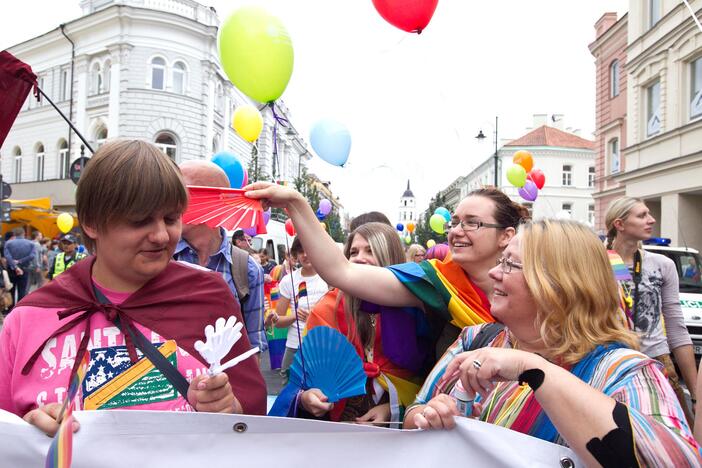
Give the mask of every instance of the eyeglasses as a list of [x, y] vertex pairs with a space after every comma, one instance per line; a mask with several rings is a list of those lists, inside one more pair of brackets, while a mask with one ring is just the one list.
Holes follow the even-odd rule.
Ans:
[[519, 263], [515, 262], [504, 257], [500, 257], [496, 262], [496, 265], [502, 266], [501, 267], [502, 272], [507, 274], [511, 273], [513, 269], [518, 270], [523, 270], [523, 265]]
[[444, 230], [448, 231], [460, 225], [461, 229], [465, 232], [476, 231], [484, 227], [489, 228], [496, 228], [501, 229], [507, 227], [497, 224], [487, 223], [480, 221], [466, 221], [453, 219], [444, 225]]

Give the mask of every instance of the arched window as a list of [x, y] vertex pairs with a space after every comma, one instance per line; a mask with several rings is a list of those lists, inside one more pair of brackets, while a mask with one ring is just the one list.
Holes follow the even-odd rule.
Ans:
[[37, 143], [35, 146], [35, 159], [36, 163], [35, 168], [36, 168], [35, 175], [37, 181], [44, 181], [45, 152], [44, 145], [41, 143]]
[[610, 71], [609, 75], [610, 79], [610, 98], [613, 98], [619, 95], [619, 90], [620, 68], [618, 60], [614, 60], [610, 65]]
[[103, 72], [104, 78], [104, 82], [102, 87], [102, 91], [105, 92], [109, 92], [110, 90], [111, 72], [111, 61], [108, 59], [105, 63]]
[[104, 144], [108, 136], [108, 131], [106, 127], [102, 126], [100, 126], [97, 130], [95, 134], [96, 147], [98, 148]]
[[91, 69], [91, 81], [90, 94], [93, 95], [101, 93], [102, 85], [102, 73], [101, 69], [100, 64], [96, 62], [93, 65]]
[[171, 134], [165, 133], [161, 133], [156, 136], [155, 145], [160, 149], [173, 160], [176, 161], [177, 150], [177, 146], [175, 138]]
[[17, 183], [21, 182], [22, 166], [22, 153], [21, 148], [18, 146], [14, 148], [13, 153], [14, 158], [13, 163], [13, 168], [14, 182]]
[[151, 62], [151, 88], [158, 90], [165, 90], [165, 75], [166, 63], [164, 59], [160, 57], [154, 57]]
[[174, 63], [172, 73], [172, 92], [179, 94], [185, 94], [186, 86], [186, 68], [183, 62], [179, 61]]
[[60, 179], [64, 179], [68, 178], [68, 145], [65, 139], [60, 139], [58, 146], [57, 171], [56, 177]]

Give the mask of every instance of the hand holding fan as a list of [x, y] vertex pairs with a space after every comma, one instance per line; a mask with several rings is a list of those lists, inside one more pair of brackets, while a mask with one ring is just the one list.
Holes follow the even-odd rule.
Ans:
[[215, 327], [208, 325], [205, 329], [206, 342], [199, 340], [194, 343], [195, 348], [210, 365], [208, 372], [209, 375], [220, 373], [233, 366], [259, 351], [258, 346], [232, 359], [224, 364], [221, 364], [221, 359], [227, 355], [233, 346], [242, 336], [241, 329], [244, 327], [242, 322], [237, 322], [235, 316], [231, 316], [226, 320], [221, 317], [216, 320]]
[[265, 234], [266, 230], [262, 206], [260, 201], [244, 197], [245, 190], [215, 187], [188, 186], [189, 196], [188, 207], [182, 218], [184, 223], [193, 225], [204, 224], [212, 228], [223, 227], [228, 230], [233, 230], [237, 228], [246, 228], [255, 227], [257, 234]]
[[[366, 383], [367, 377], [363, 369], [362, 361], [351, 344], [343, 334], [332, 328], [324, 326], [318, 326], [309, 331], [295, 356], [294, 361], [290, 369], [290, 383], [296, 387], [305, 389], [318, 388], [327, 396], [329, 402], [336, 402], [341, 399], [364, 394], [366, 390]], [[304, 363], [304, 377], [303, 374], [303, 359]]]

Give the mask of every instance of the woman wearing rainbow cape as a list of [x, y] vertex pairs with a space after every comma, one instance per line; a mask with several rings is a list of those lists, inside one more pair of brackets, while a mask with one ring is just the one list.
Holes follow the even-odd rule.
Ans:
[[[394, 325], [385, 320], [387, 315], [375, 313], [377, 308], [334, 288], [313, 309], [307, 321], [307, 331], [319, 326], [327, 326], [337, 330], [347, 337], [363, 362], [364, 370], [368, 377], [367, 394], [356, 397], [344, 399], [332, 405], [321, 391], [315, 388], [304, 391], [298, 400], [302, 410], [299, 414], [308, 413], [315, 417], [328, 417], [332, 420], [383, 425], [388, 424], [399, 427], [403, 418], [404, 408], [413, 402], [425, 374], [421, 360], [414, 366], [402, 357], [398, 358], [385, 352], [384, 345], [388, 345], [388, 335], [381, 336], [381, 327]], [[385, 267], [405, 260], [403, 248], [394, 228], [378, 221], [361, 225], [349, 235], [344, 250], [345, 257], [355, 264]], [[408, 341], [419, 334], [422, 330], [411, 329], [402, 334], [401, 340]]]
[[520, 221], [528, 216], [527, 209], [513, 202], [497, 189], [482, 189], [474, 191], [459, 203], [449, 224], [448, 239], [452, 256], [443, 262], [434, 260], [397, 265], [389, 268], [375, 268], [370, 266], [350, 263], [336, 247], [319, 223], [313, 211], [299, 193], [289, 188], [264, 182], [258, 182], [245, 187], [248, 197], [260, 199], [274, 207], [286, 208], [300, 237], [309, 248], [308, 254], [320, 275], [330, 284], [350, 295], [381, 306], [422, 307], [432, 329], [432, 337], [439, 355], [454, 341], [463, 327], [494, 321], [490, 313], [490, 303], [488, 297], [492, 296], [493, 281], [487, 273], [515, 233]]
[[467, 415], [551, 442], [569, 446], [589, 466], [621, 467], [640, 466], [701, 466], [702, 458], [679, 403], [663, 372], [662, 364], [631, 348], [638, 347], [638, 337], [622, 322], [619, 313], [619, 295], [605, 249], [590, 229], [576, 222], [545, 220], [523, 226], [504, 251], [504, 256], [489, 274], [494, 279], [493, 316], [506, 327], [481, 345], [474, 345], [483, 326], [467, 327], [433, 369], [405, 418], [405, 428], [446, 429], [453, 427], [458, 413], [457, 398], [466, 403]]

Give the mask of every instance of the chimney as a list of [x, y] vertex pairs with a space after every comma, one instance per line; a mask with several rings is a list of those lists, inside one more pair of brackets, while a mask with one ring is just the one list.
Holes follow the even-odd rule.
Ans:
[[598, 38], [613, 26], [617, 21], [617, 12], [605, 12], [595, 24], [596, 34], [596, 39]]
[[551, 118], [552, 126], [553, 127], [559, 130], [563, 130], [564, 120], [564, 114], [553, 114]]
[[533, 114], [533, 124], [534, 128], [538, 128], [542, 126], [546, 125], [547, 115], [548, 114]]

